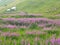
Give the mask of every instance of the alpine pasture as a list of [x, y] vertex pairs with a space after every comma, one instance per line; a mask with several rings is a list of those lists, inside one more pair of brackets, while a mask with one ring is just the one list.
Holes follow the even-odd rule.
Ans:
[[0, 45], [60, 45], [60, 0], [0, 0]]

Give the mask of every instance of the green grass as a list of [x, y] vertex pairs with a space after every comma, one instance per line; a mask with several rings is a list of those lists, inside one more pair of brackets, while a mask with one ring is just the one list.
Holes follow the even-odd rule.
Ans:
[[[42, 45], [45, 45], [45, 40], [50, 38], [53, 34], [56, 34], [56, 38], [59, 37], [60, 31], [44, 31], [48, 33], [46, 35], [42, 35], [42, 34], [41, 35], [30, 35], [28, 34], [27, 35], [25, 34], [26, 31], [30, 31], [30, 30], [25, 30], [24, 31], [21, 29], [16, 30], [16, 29], [9, 29], [6, 32], [12, 31], [11, 32], [15, 32], [20, 34], [20, 36], [16, 38], [15, 36], [13, 40], [13, 37], [11, 37], [9, 38], [9, 37], [3, 37], [3, 36], [0, 36], [0, 41], [2, 42], [0, 44], [5, 45], [6, 44], [6, 45], [9, 44], [9, 45], [14, 45], [16, 43], [16, 45], [21, 45], [21, 42], [24, 38], [26, 41], [28, 41], [27, 43], [30, 42], [31, 45], [34, 45], [35, 42], [34, 42], [34, 39], [35, 37], [39, 37], [40, 38], [39, 43], [42, 42]], [[2, 30], [6, 30], [6, 28]], [[15, 43], [13, 42], [16, 41]], [[44, 41], [43, 43], [42, 41]], [[2, 31], [5, 32], [5, 31]], [[15, 31], [14, 31], [15, 30]], [[33, 31], [33, 30], [32, 30]], [[38, 31], [38, 30], [37, 30]], [[41, 30], [40, 30], [41, 31]], [[7, 43], [8, 42], [8, 43]], [[38, 42], [37, 42], [38, 43]]]
[[[7, 6], [2, 6], [2, 7], [0, 7], [0, 9], [1, 10], [0, 13], [2, 13], [2, 14], [5, 13], [8, 8], [11, 8], [11, 7], [16, 6], [17, 7], [17, 10], [10, 13], [15, 13], [15, 14], [18, 13], [22, 11], [22, 12], [33, 13], [34, 14], [38, 13], [38, 14], [42, 14], [43, 15], [43, 17], [46, 17], [46, 18], [52, 18], [52, 19], [55, 19], [56, 18], [56, 19], [60, 19], [60, 16], [54, 16], [60, 14], [60, 0], [15, 0], [15, 1], [8, 5]], [[18, 16], [15, 17], [19, 18]], [[7, 12], [8, 13], [8, 12]], [[0, 15], [1, 15], [1, 14]], [[8, 14], [9, 15], [9, 14]], [[23, 18], [24, 18], [24, 17]]]
[[[34, 18], [32, 17], [36, 18], [40, 18], [44, 17], [42, 18], [56, 19], [60, 19], [60, 16], [54, 16], [60, 14], [60, 0], [22, 0], [24, 1], [20, 0], [14, 0], [14, 2], [11, 1], [13, 0], [6, 0], [7, 1], [6, 3], [5, 0], [2, 1], [4, 1], [4, 2], [2, 2], [4, 3], [0, 2], [0, 17], [3, 18]], [[33, 25], [30, 25], [29, 29], [28, 27], [26, 28], [17, 28], [13, 29], [7, 28], [0, 28], [0, 31], [3, 31], [1, 32], [0, 33], [0, 43], [1, 41], [0, 45], [14, 45], [15, 44], [14, 41], [16, 41], [16, 45], [21, 45], [21, 42], [23, 39], [27, 41], [27, 44], [29, 41], [31, 45], [35, 45], [35, 42], [34, 41], [36, 37], [39, 37], [41, 39], [37, 42], [40, 42], [37, 44], [39, 45], [39, 43], [42, 43], [42, 45], [47, 45], [45, 44], [46, 40], [46, 39], [50, 39], [52, 36], [52, 35], [56, 34], [56, 38], [59, 37], [60, 39], [60, 26], [54, 26], [54, 29], [48, 30], [43, 30], [43, 28], [41, 27], [39, 27], [35, 24], [31, 24]], [[1, 34], [2, 32], [12, 32], [13, 34], [13, 32], [21, 34], [20, 35], [20, 36], [16, 38], [17, 37], [11, 37], [1, 36]], [[40, 14], [42, 14], [42, 16], [32, 16], [34, 17], [30, 16], [25, 15], [27, 16], [21, 16], [18, 14], [20, 11], [30, 13], [37, 14], [35, 13]], [[26, 31], [42, 31], [47, 33], [43, 35], [42, 34], [40, 35], [32, 35], [26, 34]], [[6, 15], [4, 15], [7, 9], [12, 7], [15, 6], [17, 7], [17, 10], [9, 13], [12, 15], [9, 15], [8, 11]], [[0, 20], [0, 25], [6, 24], [6, 23], [9, 24], [7, 22], [5, 23], [2, 22], [4, 21]], [[15, 15], [14, 15], [11, 13], [15, 13]], [[6, 7], [6, 5], [7, 5], [7, 6]]]
[[[23, 0], [18, 1], [20, 0], [14, 0], [12, 3], [12, 0], [7, 0], [5, 1], [7, 2], [3, 2], [6, 0], [3, 1], [2, 0], [2, 4], [0, 1], [1, 5], [0, 3], [1, 7], [0, 5], [0, 15], [1, 13], [4, 14], [6, 10], [14, 6], [17, 6], [15, 5], [22, 1]], [[10, 3], [9, 4], [9, 2], [10, 2]], [[6, 5], [5, 6], [5, 4], [6, 4]]]
[[[60, 13], [59, 9], [60, 11], [60, 5], [59, 7], [60, 2], [59, 4], [60, 1], [58, 0], [42, 0], [44, 1], [40, 0], [27, 0], [22, 3], [17, 4], [17, 11], [24, 11], [30, 13], [40, 13], [44, 15], [48, 14], [46, 15], [52, 15], [59, 14]], [[56, 7], [56, 11], [55, 9]]]

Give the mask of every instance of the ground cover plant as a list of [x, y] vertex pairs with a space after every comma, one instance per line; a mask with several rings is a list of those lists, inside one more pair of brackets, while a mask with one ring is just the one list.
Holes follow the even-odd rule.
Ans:
[[0, 45], [60, 45], [60, 6], [59, 3], [60, 5], [60, 0], [5, 0], [7, 1], [3, 0], [0, 0]]

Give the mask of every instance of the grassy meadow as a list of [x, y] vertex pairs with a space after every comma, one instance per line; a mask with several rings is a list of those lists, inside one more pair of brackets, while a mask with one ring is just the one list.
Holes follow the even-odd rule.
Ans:
[[0, 0], [0, 45], [60, 45], [60, 0]]

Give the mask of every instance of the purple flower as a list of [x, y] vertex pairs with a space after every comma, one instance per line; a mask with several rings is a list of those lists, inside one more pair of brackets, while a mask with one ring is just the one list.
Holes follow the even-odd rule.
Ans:
[[15, 25], [7, 25], [4, 27], [8, 28], [12, 28], [10, 29], [17, 28], [17, 26]]
[[46, 18], [2, 18], [2, 21], [7, 21], [9, 24], [9, 22], [14, 23], [12, 22], [17, 23], [15, 22], [19, 23], [23, 23], [24, 25], [24, 23], [29, 24], [33, 23], [42, 24], [42, 25], [45, 24], [51, 24], [55, 25], [53, 24], [58, 25], [60, 26], [60, 19], [58, 20], [59, 19], [55, 20]]
[[27, 44], [30, 45], [30, 43]]
[[12, 33], [8, 32], [4, 32], [0, 35], [10, 37], [15, 36], [16, 37], [20, 36], [20, 34], [15, 32]]
[[60, 45], [60, 38], [58, 38], [57, 40], [56, 38], [56, 43]]
[[43, 30], [52, 30], [52, 27], [44, 27]]

